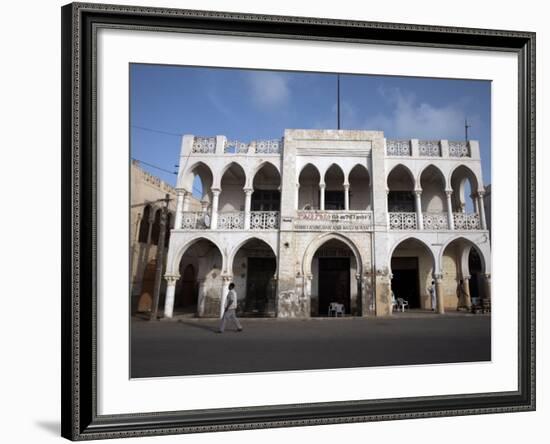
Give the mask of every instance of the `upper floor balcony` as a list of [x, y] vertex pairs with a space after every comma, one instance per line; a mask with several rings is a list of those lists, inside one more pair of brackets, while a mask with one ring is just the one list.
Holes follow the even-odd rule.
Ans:
[[229, 140], [224, 136], [211, 136], [207, 137], [195, 136], [185, 136], [183, 144], [188, 143], [187, 151], [192, 154], [210, 154], [214, 155], [231, 154], [254, 155], [256, 154], [267, 155], [280, 155], [283, 150], [283, 139], [276, 139], [254, 140], [250, 142], [244, 142], [236, 140]]
[[386, 139], [386, 151], [385, 153], [387, 157], [409, 158], [420, 158], [465, 159], [480, 160], [479, 149], [479, 144], [475, 141], [460, 141], [438, 140], [422, 140], [416, 139], [404, 140]]

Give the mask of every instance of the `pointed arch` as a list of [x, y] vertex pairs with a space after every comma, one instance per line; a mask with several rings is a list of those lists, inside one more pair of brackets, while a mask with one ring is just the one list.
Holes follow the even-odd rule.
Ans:
[[311, 267], [313, 256], [318, 249], [327, 242], [331, 240], [337, 240], [347, 245], [353, 253], [355, 257], [357, 265], [357, 273], [361, 276], [363, 268], [363, 263], [360, 251], [353, 241], [344, 235], [334, 232], [331, 232], [322, 234], [310, 242], [305, 251], [302, 263], [302, 270], [305, 277], [311, 275]]

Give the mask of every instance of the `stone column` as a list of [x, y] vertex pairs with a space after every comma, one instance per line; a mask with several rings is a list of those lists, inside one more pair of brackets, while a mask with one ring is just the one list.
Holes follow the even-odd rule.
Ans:
[[485, 230], [487, 229], [485, 213], [484, 202], [484, 196], [485, 192], [484, 191], [480, 191], [479, 193], [478, 191], [478, 207], [480, 218], [481, 229]]
[[174, 226], [175, 229], [181, 229], [183, 217], [184, 207], [184, 197], [186, 193], [184, 189], [179, 188], [175, 190], [177, 194], [176, 207], [176, 212]]
[[326, 185], [324, 183], [320, 183], [319, 185], [320, 193], [320, 210], [325, 210], [325, 189]]
[[444, 302], [442, 284], [443, 277], [442, 274], [437, 274], [435, 275], [434, 276], [436, 293], [437, 307], [437, 311], [440, 315], [445, 313], [444, 306]]
[[349, 211], [349, 193], [350, 185], [351, 184], [347, 183], [342, 186], [344, 186], [345, 208], [343, 208], [347, 211]]
[[184, 192], [183, 202], [182, 207], [182, 211], [185, 212], [189, 211], [191, 193], [188, 192]]
[[[470, 197], [472, 200], [473, 201], [473, 205], [474, 213], [478, 213], [478, 203], [477, 196], [476, 196], [472, 194]], [[462, 204], [462, 212], [466, 212], [465, 208], [465, 204]]]
[[205, 278], [198, 278], [197, 281], [198, 288], [197, 315], [200, 317], [204, 316], [205, 308]]
[[166, 295], [165, 299], [164, 314], [164, 318], [173, 318], [173, 313], [175, 298], [175, 292], [176, 284], [180, 276], [178, 275], [165, 275], [164, 277], [167, 282]]
[[222, 276], [222, 283], [223, 281], [222, 288], [220, 298], [220, 318], [222, 318], [223, 317], [225, 305], [227, 294], [229, 290], [228, 288], [233, 279], [233, 276], [229, 275], [224, 275], [226, 276]]
[[454, 230], [454, 221], [452, 205], [452, 201], [451, 199], [453, 191], [451, 190], [447, 190], [445, 191], [446, 195], [447, 206], [448, 220], [448, 226], [450, 230]]
[[423, 222], [423, 217], [421, 204], [421, 200], [422, 190], [414, 190], [415, 198], [415, 206], [417, 217], [417, 226], [419, 230], [423, 230], [424, 229]]
[[466, 294], [465, 295], [464, 305], [470, 310], [471, 308], [471, 301], [470, 284], [469, 284], [471, 276], [464, 276], [463, 279], [463, 287]]
[[250, 229], [251, 215], [251, 199], [253, 191], [253, 189], [244, 189], [245, 195], [245, 204], [244, 227], [245, 231]]
[[486, 273], [482, 276], [484, 276], [485, 292], [485, 299], [491, 300], [491, 275], [490, 273]]
[[299, 194], [300, 184], [298, 183], [296, 184], [295, 201], [295, 208], [298, 210], [300, 210], [299, 203]]
[[218, 217], [218, 212], [219, 196], [222, 190], [218, 189], [212, 189], [213, 200], [212, 205], [211, 226], [210, 228], [213, 230], [217, 229]]

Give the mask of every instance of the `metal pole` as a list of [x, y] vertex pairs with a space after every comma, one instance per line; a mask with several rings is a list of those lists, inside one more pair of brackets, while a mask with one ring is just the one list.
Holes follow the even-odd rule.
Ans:
[[151, 318], [151, 320], [156, 320], [158, 315], [158, 309], [160, 297], [160, 291], [162, 280], [163, 262], [165, 245], [164, 247], [165, 240], [166, 222], [168, 204], [170, 200], [169, 194], [165, 194], [165, 206], [162, 207], [160, 221], [159, 235], [156, 256], [156, 266], [154, 290], [153, 303]]
[[337, 129], [339, 130], [341, 129], [340, 120], [340, 74], [337, 74]]

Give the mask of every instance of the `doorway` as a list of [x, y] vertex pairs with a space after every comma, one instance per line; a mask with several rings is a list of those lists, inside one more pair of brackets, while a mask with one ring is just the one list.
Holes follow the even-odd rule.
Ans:
[[419, 284], [418, 257], [395, 257], [391, 259], [392, 274], [393, 276], [391, 286], [396, 299], [401, 298], [409, 302], [409, 308], [421, 308], [420, 299]]
[[276, 259], [273, 257], [264, 258], [258, 257], [248, 257], [248, 269], [246, 285], [245, 314], [252, 316], [273, 316], [275, 313], [275, 298], [274, 277], [276, 270]]
[[350, 257], [319, 257], [319, 306], [318, 316], [327, 316], [330, 302], [340, 303], [344, 305], [346, 314], [350, 314]]

